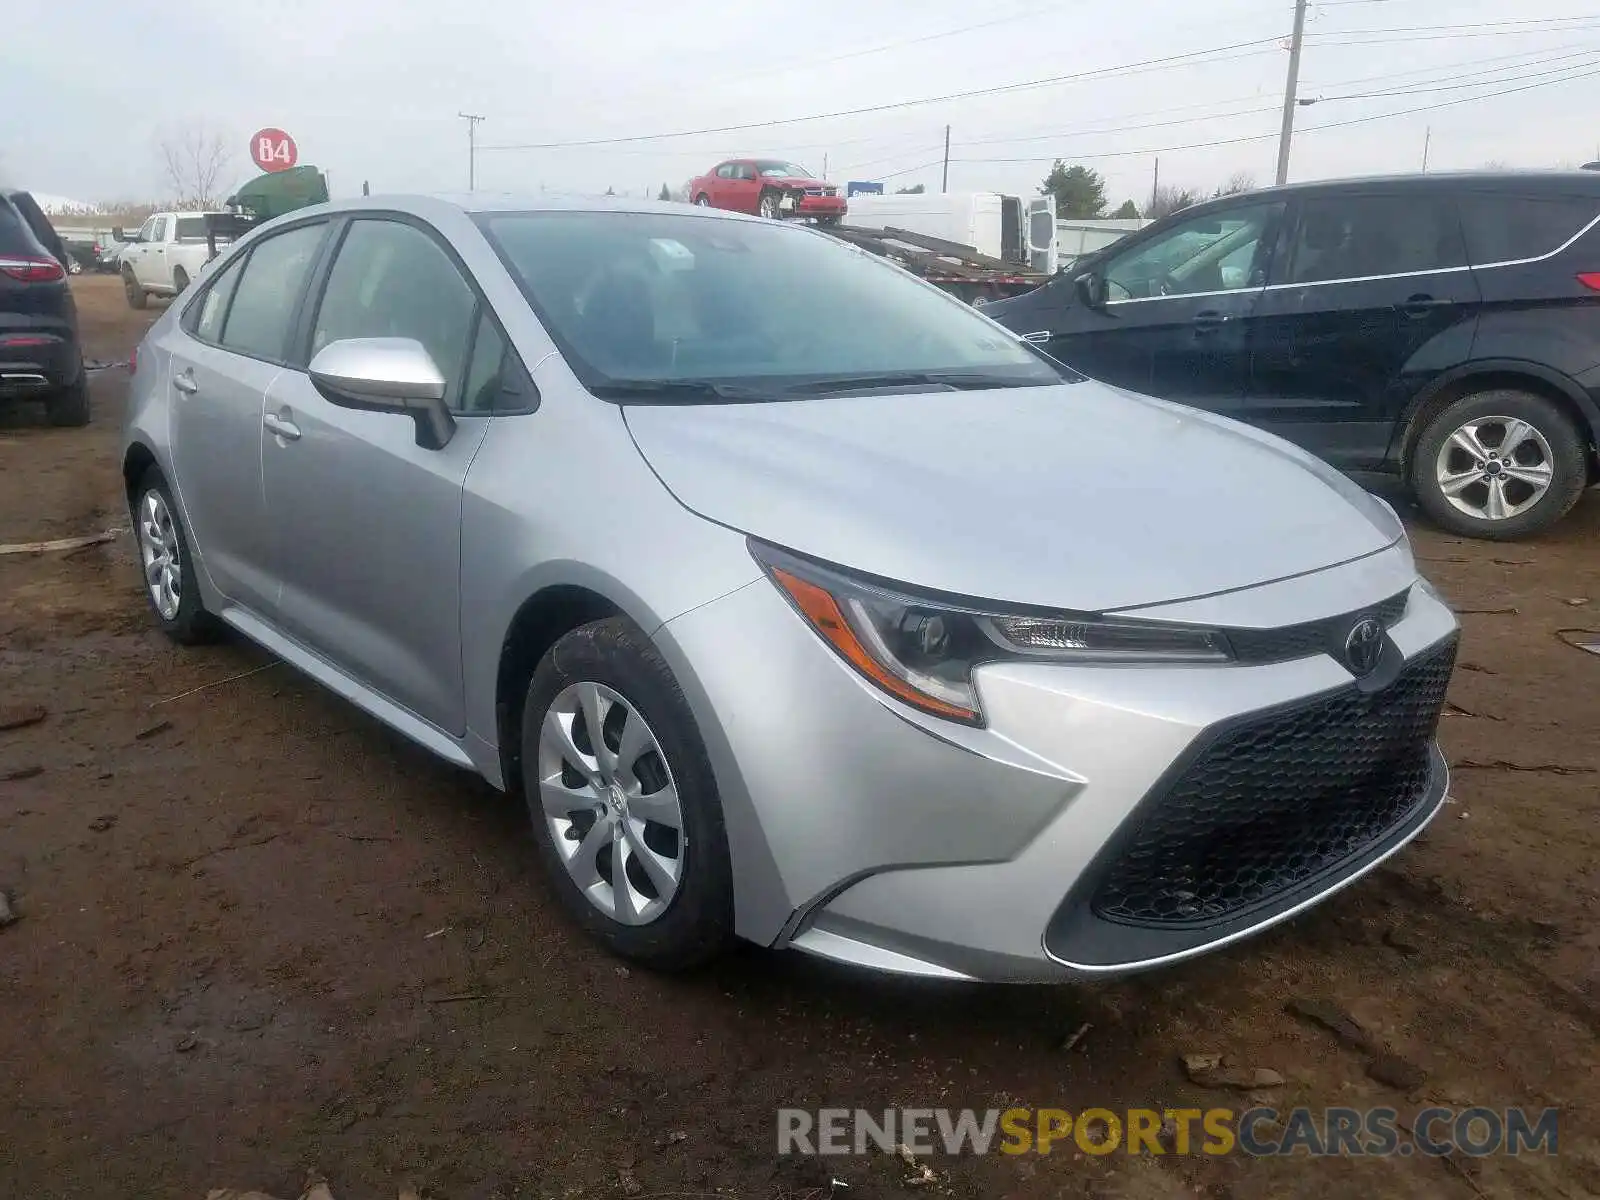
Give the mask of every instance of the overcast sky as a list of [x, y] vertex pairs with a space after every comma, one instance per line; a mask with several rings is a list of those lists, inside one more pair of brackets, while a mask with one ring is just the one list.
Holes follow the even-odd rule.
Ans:
[[[297, 138], [301, 159], [328, 172], [333, 193], [463, 189], [468, 171], [464, 111], [481, 113], [478, 188], [496, 191], [650, 191], [681, 183], [730, 154], [777, 154], [838, 179], [939, 186], [945, 125], [951, 125], [950, 190], [1034, 191], [1055, 156], [1092, 165], [1107, 177], [1111, 202], [1147, 198], [1158, 149], [1162, 181], [1209, 190], [1238, 171], [1267, 184], [1273, 174], [1293, 0], [990, 0], [807, 0], [802, 4], [620, 0], [288, 0], [242, 5], [203, 0], [163, 0], [141, 14], [124, 0], [10, 0], [0, 52], [0, 176], [31, 189], [95, 202], [162, 197], [159, 139], [186, 130], [215, 130], [235, 149], [227, 175], [234, 184], [253, 176], [246, 140], [256, 127], [280, 126]], [[1291, 179], [1417, 169], [1431, 126], [1430, 168], [1576, 165], [1600, 155], [1600, 18], [1593, 0], [1328, 0], [1310, 5], [1300, 94], [1324, 99], [1299, 110]], [[673, 133], [885, 106], [888, 111], [609, 146], [512, 150], [492, 147]], [[1085, 77], [934, 103], [905, 103], [1059, 76]], [[1314, 127], [1444, 103], [1435, 109], [1318, 131]], [[1137, 67], [1180, 54], [1182, 62]]]

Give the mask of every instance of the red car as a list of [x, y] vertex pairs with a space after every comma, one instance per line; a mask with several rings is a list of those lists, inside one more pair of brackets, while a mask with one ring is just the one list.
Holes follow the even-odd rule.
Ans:
[[823, 224], [838, 224], [847, 211], [847, 202], [839, 187], [817, 179], [803, 168], [784, 160], [754, 158], [726, 160], [706, 174], [691, 180], [687, 187], [687, 195], [694, 204], [759, 215], [775, 219], [790, 217], [813, 217]]

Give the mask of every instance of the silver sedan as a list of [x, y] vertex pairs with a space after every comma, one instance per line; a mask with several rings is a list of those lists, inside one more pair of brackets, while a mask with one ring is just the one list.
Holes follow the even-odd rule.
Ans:
[[1293, 446], [1230, 421], [1086, 380], [956, 300], [824, 232], [669, 204], [492, 202], [375, 197], [314, 207], [265, 224], [228, 249], [154, 325], [136, 355], [122, 457], [147, 594], [159, 625], [181, 643], [240, 632], [448, 761], [526, 798], [549, 881], [576, 921], [618, 953], [666, 969], [701, 964], [738, 937], [886, 970], [949, 978], [1067, 980], [1176, 962], [1279, 922], [1354, 880], [1416, 835], [1443, 804], [1447, 774], [1433, 738], [1455, 654], [1457, 622], [1418, 572], [1394, 511]]

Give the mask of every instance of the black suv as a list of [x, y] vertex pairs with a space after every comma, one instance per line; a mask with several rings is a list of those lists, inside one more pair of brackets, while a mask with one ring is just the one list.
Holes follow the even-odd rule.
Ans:
[[32, 197], [26, 192], [0, 192], [0, 403], [18, 399], [43, 398], [52, 425], [85, 425], [90, 415], [88, 384], [81, 353], [76, 308], [67, 280], [67, 251]]
[[1499, 540], [1530, 534], [1556, 522], [1600, 476], [1600, 174], [1579, 171], [1429, 175], [1320, 182], [1264, 189], [1184, 209], [1073, 265], [1041, 289], [984, 307], [984, 312], [1077, 369], [1105, 382], [1238, 418], [1291, 440], [1347, 471], [1401, 474], [1431, 518], [1453, 532]]

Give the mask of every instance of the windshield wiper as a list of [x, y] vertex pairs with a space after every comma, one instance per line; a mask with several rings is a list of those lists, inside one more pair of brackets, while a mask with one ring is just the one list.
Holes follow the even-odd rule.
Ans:
[[589, 390], [598, 398], [688, 403], [707, 400], [768, 401], [783, 398], [778, 392], [740, 385], [700, 379], [666, 379], [662, 380], [617, 380], [591, 386]]
[[1065, 381], [1038, 377], [996, 373], [966, 372], [906, 372], [874, 375], [844, 375], [812, 380], [785, 386], [782, 390], [787, 394], [817, 394], [864, 389], [926, 386], [931, 387], [947, 387], [962, 390], [1041, 386]]

